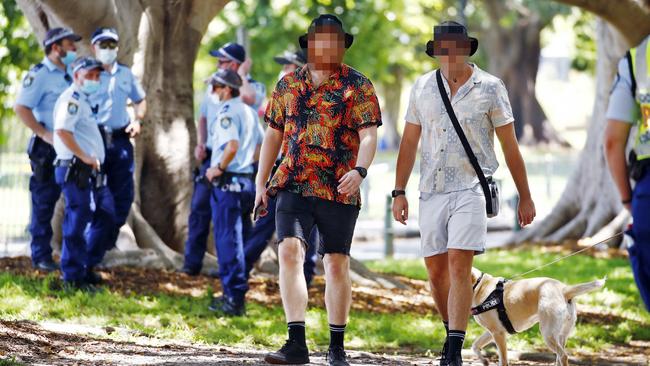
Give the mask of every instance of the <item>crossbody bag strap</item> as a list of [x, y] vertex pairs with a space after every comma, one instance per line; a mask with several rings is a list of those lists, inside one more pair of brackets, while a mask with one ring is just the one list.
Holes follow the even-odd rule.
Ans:
[[481, 186], [485, 196], [487, 213], [492, 215], [492, 200], [487, 180], [469, 143], [458, 121], [444, 86], [440, 69], [438, 69], [436, 73], [437, 84], [444, 104], [447, 112], [450, 118], [454, 128], [460, 140], [472, 166], [474, 169], [480, 182]]

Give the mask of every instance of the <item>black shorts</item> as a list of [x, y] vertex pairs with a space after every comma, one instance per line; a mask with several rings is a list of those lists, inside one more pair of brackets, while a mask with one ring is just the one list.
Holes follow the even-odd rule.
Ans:
[[318, 228], [319, 236], [319, 244], [318, 253], [322, 256], [329, 253], [349, 254], [355, 227], [360, 209], [352, 205], [348, 205], [315, 197], [304, 197], [299, 194], [280, 190], [277, 194], [276, 215], [276, 226], [278, 241], [294, 237], [300, 239], [307, 247], [309, 236], [314, 225]]

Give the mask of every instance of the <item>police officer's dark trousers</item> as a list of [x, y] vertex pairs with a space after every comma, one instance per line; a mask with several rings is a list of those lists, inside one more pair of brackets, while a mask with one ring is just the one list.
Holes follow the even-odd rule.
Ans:
[[[268, 242], [272, 237], [276, 229], [275, 221], [276, 197], [270, 197], [268, 201], [267, 215], [258, 219], [254, 224], [250, 237], [245, 241], [244, 248], [246, 263], [246, 273], [248, 278], [253, 267], [268, 244]], [[318, 232], [315, 226], [310, 235], [307, 251], [305, 255], [304, 272], [307, 283], [310, 283], [314, 275], [315, 265], [318, 246]]]
[[222, 185], [213, 188], [211, 198], [212, 217], [214, 225], [214, 237], [218, 261], [219, 276], [222, 284], [224, 296], [238, 304], [244, 303], [245, 294], [248, 289], [247, 278], [245, 270], [244, 243], [250, 234], [252, 229], [251, 215], [254, 203], [254, 185], [251, 178], [234, 177], [229, 179], [221, 179]]
[[644, 175], [637, 183], [633, 192], [632, 207], [633, 225], [631, 234], [634, 239], [634, 246], [629, 248], [630, 260], [639, 292], [649, 312], [650, 310], [650, 169], [648, 169]]
[[208, 149], [207, 157], [203, 161], [199, 169], [198, 175], [194, 180], [194, 189], [191, 202], [191, 209], [188, 221], [188, 238], [185, 244], [185, 251], [184, 268], [197, 271], [201, 270], [202, 264], [206, 249], [209, 232], [212, 213], [210, 203], [212, 188], [211, 184], [204, 178], [206, 170], [210, 167], [211, 153]]
[[88, 265], [92, 268], [102, 261], [106, 252], [114, 247], [119, 234], [119, 230], [125, 223], [134, 198], [134, 182], [133, 178], [134, 162], [133, 147], [126, 133], [114, 134], [110, 144], [106, 149], [106, 155], [102, 170], [107, 176], [107, 188], [102, 195], [103, 200], [113, 199], [114, 207], [113, 222], [110, 226], [108, 221], [104, 220], [101, 214], [99, 219], [94, 219], [89, 229], [88, 238]]
[[64, 181], [69, 167], [65, 166], [60, 166], [55, 169], [56, 182], [61, 186], [65, 201], [65, 211], [63, 225], [63, 240], [61, 260], [61, 267], [64, 281], [81, 281], [85, 279], [87, 273], [86, 269], [87, 261], [87, 243], [85, 232], [92, 220], [104, 221], [108, 225], [113, 225], [113, 217], [114, 211], [112, 199], [110, 193], [106, 187], [96, 188], [94, 179], [89, 178], [87, 184], [83, 187], [73, 180]]
[[61, 192], [61, 188], [55, 180], [53, 163], [55, 155], [54, 148], [41, 140], [40, 147], [37, 147], [40, 162], [30, 161], [33, 173], [30, 177], [29, 184], [29, 189], [31, 193], [31, 220], [29, 228], [31, 236], [31, 255], [33, 264], [45, 261], [52, 261], [52, 254], [51, 241], [53, 233], [51, 222], [53, 216], [56, 203], [60, 196]]

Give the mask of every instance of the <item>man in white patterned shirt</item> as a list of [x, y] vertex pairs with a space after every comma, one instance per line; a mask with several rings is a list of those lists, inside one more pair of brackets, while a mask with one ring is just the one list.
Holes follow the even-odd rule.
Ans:
[[[419, 140], [421, 144], [420, 214], [421, 254], [424, 258], [432, 288], [432, 295], [447, 331], [447, 336], [440, 365], [462, 365], [461, 352], [470, 311], [472, 291], [471, 274], [473, 255], [484, 252], [487, 229], [486, 200], [476, 173], [471, 164], [442, 101], [434, 70], [419, 77], [412, 88], [405, 126], [397, 162], [393, 209], [395, 219], [405, 225], [408, 218], [408, 203], [404, 191], [414, 164]], [[467, 36], [467, 29], [457, 22], [445, 22], [434, 28], [434, 39], [427, 44], [427, 55], [438, 58], [444, 86], [459, 122], [485, 176], [492, 176], [498, 166], [494, 150], [494, 133], [499, 138], [506, 160], [520, 196], [518, 211], [519, 222], [523, 227], [533, 221], [535, 209], [529, 190], [524, 163], [520, 153], [514, 130], [514, 120], [505, 87], [502, 81], [466, 61], [476, 52], [478, 41]]]

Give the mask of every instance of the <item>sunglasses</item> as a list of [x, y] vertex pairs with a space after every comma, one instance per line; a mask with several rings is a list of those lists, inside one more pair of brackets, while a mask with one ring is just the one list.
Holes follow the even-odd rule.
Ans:
[[99, 43], [99, 48], [102, 49], [116, 49], [118, 45], [117, 42], [113, 41], [103, 41]]

